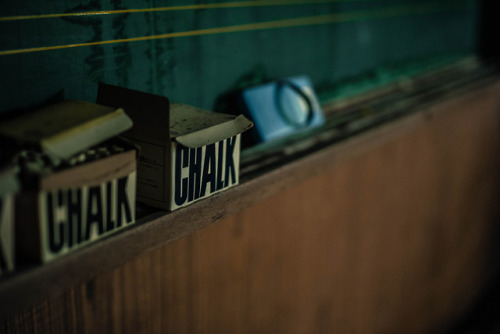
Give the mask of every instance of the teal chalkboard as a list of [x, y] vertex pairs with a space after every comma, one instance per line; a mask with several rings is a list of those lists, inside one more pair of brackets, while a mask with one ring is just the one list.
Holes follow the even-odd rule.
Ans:
[[64, 98], [95, 101], [98, 82], [103, 82], [167, 96], [173, 101], [186, 103], [211, 110], [218, 95], [236, 87], [272, 78], [302, 74], [309, 75], [320, 93], [347, 78], [362, 75], [383, 65], [430, 58], [474, 53], [477, 36], [477, 6], [475, 1], [387, 1], [270, 0], [262, 1], [182, 0], [168, 1], [150, 0], [66, 1], [21, 0], [0, 2], [0, 112], [31, 108], [51, 100]]

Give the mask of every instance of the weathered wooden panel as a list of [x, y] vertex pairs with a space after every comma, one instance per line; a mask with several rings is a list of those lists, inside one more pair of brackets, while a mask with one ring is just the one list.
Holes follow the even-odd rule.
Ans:
[[291, 179], [289, 188], [191, 235], [146, 254], [120, 267], [4, 321], [0, 326], [0, 331], [16, 333], [92, 333], [101, 332], [130, 333], [149, 332], [166, 333], [425, 333], [446, 325], [462, 314], [481, 292], [498, 267], [494, 251], [499, 240], [497, 232], [500, 158], [500, 106], [497, 85], [478, 93], [444, 103], [388, 127], [384, 135], [352, 142], [352, 152], [336, 151], [340, 159], [332, 159], [320, 172], [295, 182]]

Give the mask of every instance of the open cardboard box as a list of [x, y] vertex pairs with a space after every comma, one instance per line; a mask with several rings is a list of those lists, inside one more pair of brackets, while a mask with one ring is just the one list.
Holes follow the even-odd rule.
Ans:
[[[21, 182], [23, 186], [16, 200], [16, 247], [18, 258], [47, 262], [113, 233], [135, 222], [136, 152], [134, 146], [126, 143], [102, 143], [108, 139], [112, 138], [132, 126], [132, 122], [123, 110], [100, 106], [92, 103], [77, 101], [64, 101], [0, 125], [0, 135], [16, 141], [20, 148], [32, 150], [27, 152], [36, 152], [41, 159], [30, 161], [30, 154], [25, 154], [21, 168], [22, 173]], [[88, 149], [97, 145], [115, 145], [116, 151], [107, 153], [100, 157], [95, 157], [90, 161], [68, 166], [64, 166], [76, 157], [87, 157], [96, 150]], [[50, 168], [42, 166], [38, 169], [30, 167], [43, 160]]]
[[137, 200], [146, 204], [168, 210], [174, 210], [239, 184], [239, 168], [241, 133], [252, 127], [252, 123], [243, 116], [236, 116], [210, 112], [182, 104], [170, 104], [167, 98], [160, 96], [108, 85], [100, 84], [97, 103], [108, 106], [124, 108], [133, 120], [134, 124], [133, 128], [123, 134], [140, 147], [138, 167]]

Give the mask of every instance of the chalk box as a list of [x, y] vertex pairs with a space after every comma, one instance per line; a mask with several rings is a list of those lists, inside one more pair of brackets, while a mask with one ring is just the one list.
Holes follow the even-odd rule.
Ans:
[[[64, 101], [0, 125], [0, 134], [18, 142], [20, 148], [28, 147], [45, 159], [51, 161], [48, 169], [27, 169], [21, 178], [22, 189], [16, 198], [16, 251], [19, 259], [46, 263], [109, 235], [135, 222], [136, 176], [136, 151], [133, 145], [114, 139], [114, 144], [107, 140], [131, 127], [132, 123], [124, 111], [81, 101]], [[102, 147], [104, 141], [108, 145], [119, 145], [119, 150], [91, 160], [73, 165], [60, 165], [61, 161], [69, 161], [85, 152], [90, 153], [92, 147]]]
[[134, 122], [133, 128], [123, 134], [140, 147], [138, 167], [137, 200], [143, 203], [167, 210], [175, 210], [239, 184], [239, 168], [241, 133], [251, 127], [252, 123], [243, 116], [236, 116], [210, 112], [182, 104], [170, 104], [167, 98], [160, 96], [103, 84], [100, 84], [97, 103], [125, 109]]

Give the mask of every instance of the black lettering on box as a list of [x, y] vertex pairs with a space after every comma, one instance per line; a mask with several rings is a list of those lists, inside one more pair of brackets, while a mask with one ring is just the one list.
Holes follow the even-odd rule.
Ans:
[[130, 206], [130, 204], [127, 192], [127, 186], [128, 176], [126, 176], [117, 180], [117, 206], [116, 204], [117, 211], [117, 222], [118, 226], [122, 226], [122, 214], [124, 211], [127, 224], [133, 221]]
[[219, 190], [223, 188], [224, 188], [224, 181], [222, 178], [223, 167], [223, 163], [224, 145], [223, 146], [224, 140], [218, 142], [218, 146], [217, 167], [217, 171], [216, 190]]
[[[80, 188], [72, 190], [70, 188], [67, 192], [67, 215], [68, 237], [68, 247], [72, 247], [74, 244], [78, 244], [82, 242], [82, 222], [83, 218], [82, 207], [82, 192]], [[76, 229], [76, 240], [74, 240], [75, 236], [75, 231]]]
[[45, 216], [40, 221], [43, 237], [48, 240], [43, 243], [42, 258], [45, 263], [86, 243], [101, 238], [104, 234], [112, 233], [121, 226], [134, 222], [135, 216], [134, 196], [135, 186], [135, 173], [94, 186], [85, 186], [55, 191], [41, 192], [39, 198], [45, 210]]
[[171, 209], [177, 208], [213, 194], [238, 183], [239, 145], [239, 136], [234, 136], [218, 142], [195, 148], [188, 148], [176, 143], [173, 144], [173, 179]]
[[188, 148], [181, 145], [176, 146], [175, 171], [174, 175], [175, 181], [175, 189], [174, 200], [177, 206], [181, 206], [186, 201], [188, 192], [188, 178], [182, 178], [182, 169], [188, 167], [189, 163], [189, 158], [188, 154], [189, 150]]
[[92, 187], [89, 187], [88, 193], [87, 206], [86, 222], [85, 241], [89, 241], [91, 233], [91, 228], [93, 224], [97, 224], [98, 230], [99, 235], [103, 235], [104, 231], [103, 210], [102, 205], [101, 186], [96, 186]]
[[213, 143], [206, 146], [205, 158], [204, 161], [202, 181], [199, 197], [205, 196], [207, 186], [210, 182], [210, 193], [213, 193], [216, 189], [216, 172], [215, 168], [216, 164], [216, 160], [215, 143]]
[[189, 186], [188, 201], [190, 202], [200, 197], [199, 193], [200, 193], [201, 176], [202, 170], [201, 171], [202, 159], [202, 146], [195, 149], [191, 148], [190, 150], [189, 167]]
[[[106, 187], [106, 230], [107, 232], [112, 230], [115, 228], [116, 222], [114, 221], [113, 220], [112, 216], [114, 204], [113, 201], [113, 191], [112, 182], [107, 182]], [[121, 226], [121, 220], [117, 223]]]
[[[46, 195], [47, 197], [46, 206], [47, 218], [49, 237], [49, 248], [52, 253], [56, 253], [60, 251], [64, 244], [64, 222], [56, 222], [55, 214], [54, 209], [53, 193], [49, 191]], [[56, 235], [56, 229], [58, 229], [57, 236]]]
[[234, 151], [236, 144], [236, 137], [234, 137], [226, 139], [226, 144], [225, 167], [225, 185], [223, 186], [227, 187], [231, 184], [236, 182], [235, 173], [234, 158], [233, 160]]

